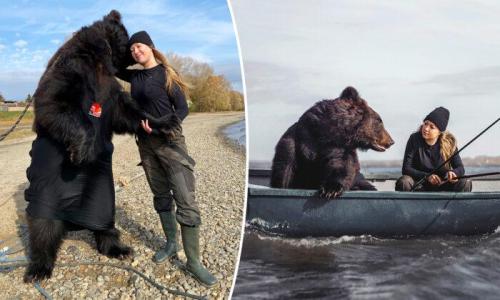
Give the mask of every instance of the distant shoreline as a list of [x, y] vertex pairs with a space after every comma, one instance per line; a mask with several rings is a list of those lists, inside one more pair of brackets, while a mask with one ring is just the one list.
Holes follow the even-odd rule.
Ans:
[[[493, 168], [497, 167], [500, 171], [500, 157], [492, 157], [480, 156], [482, 157], [466, 158], [462, 158], [465, 168], [479, 168], [484, 167]], [[360, 162], [362, 168], [400, 168], [402, 165], [402, 160], [367, 160]], [[269, 169], [271, 166], [271, 161], [257, 160], [250, 160], [249, 165], [250, 169]]]

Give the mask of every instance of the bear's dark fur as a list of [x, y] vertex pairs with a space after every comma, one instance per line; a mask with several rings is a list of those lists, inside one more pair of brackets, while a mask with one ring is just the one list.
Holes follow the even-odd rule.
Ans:
[[332, 100], [325, 100], [318, 102], [301, 116], [299, 120], [286, 131], [279, 141], [276, 147], [272, 165], [271, 186], [279, 188], [319, 189], [319, 197], [334, 198], [340, 195], [344, 191], [352, 189], [373, 189], [371, 185], [365, 181], [359, 172], [360, 166], [357, 155], [356, 149], [384, 151], [394, 143], [392, 139], [386, 130], [380, 117], [359, 95], [356, 89], [348, 86], [341, 94], [339, 98]]
[[[34, 96], [35, 115], [34, 128], [38, 139], [50, 140], [52, 144], [59, 145], [61, 153], [69, 163], [63, 163], [61, 172], [65, 172], [65, 168], [85, 170], [85, 166], [92, 165], [107, 148], [102, 144], [111, 144], [112, 133], [133, 133], [140, 129], [140, 119], [149, 118], [152, 124], [166, 134], [180, 131], [180, 121], [174, 114], [163, 117], [159, 120], [153, 119], [139, 110], [135, 102], [121, 88], [114, 76], [127, 59], [128, 52], [127, 45], [129, 37], [118, 12], [113, 10], [101, 20], [76, 32], [55, 54], [49, 61], [46, 70], [42, 76]], [[51, 277], [58, 250], [66, 230], [82, 228], [65, 219], [39, 217], [27, 214], [30, 237], [30, 263], [23, 278], [26, 283]], [[123, 258], [131, 254], [131, 249], [122, 245], [119, 240], [119, 232], [115, 229], [111, 220], [106, 230], [94, 230], [98, 252], [112, 257]], [[97, 128], [89, 116], [89, 103], [98, 102], [103, 108], [103, 115]], [[113, 210], [110, 215], [114, 218], [114, 192], [106, 201], [112, 201]], [[43, 161], [43, 153], [34, 152], [38, 161]], [[34, 192], [35, 198], [30, 201], [31, 206], [41, 195]], [[109, 169], [110, 179], [109, 183], [112, 189], [111, 169]]]

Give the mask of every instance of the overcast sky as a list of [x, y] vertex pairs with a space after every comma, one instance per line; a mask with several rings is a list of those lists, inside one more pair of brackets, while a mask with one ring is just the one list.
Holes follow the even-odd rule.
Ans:
[[[346, 86], [351, 85], [357, 88], [361, 95], [381, 116], [396, 144], [384, 154], [371, 151], [361, 153], [361, 159], [402, 159], [408, 137], [421, 123], [423, 118], [436, 106], [445, 106], [451, 111], [451, 117], [448, 129], [455, 134], [460, 147], [500, 116], [500, 3], [495, 1], [323, 1], [231, 0], [240, 41], [245, 72], [248, 116], [250, 160], [271, 160], [274, 153], [274, 146], [284, 131], [300, 117], [305, 110], [321, 99], [336, 98]], [[462, 157], [481, 155], [500, 155], [500, 123], [462, 152]]]
[[234, 89], [242, 91], [242, 85], [239, 58], [234, 30], [229, 9], [225, 0], [190, 1], [140, 0], [80, 0], [76, 1], [34, 0], [0, 0], [0, 92], [5, 98], [14, 100], [25, 99], [28, 93], [33, 93], [48, 60], [68, 37], [83, 26], [92, 24], [115, 8], [122, 13], [122, 20], [130, 34], [142, 30], [148, 31], [158, 49], [164, 52], [174, 52], [181, 55], [189, 56], [212, 65], [218, 74], [223, 74], [232, 84]]

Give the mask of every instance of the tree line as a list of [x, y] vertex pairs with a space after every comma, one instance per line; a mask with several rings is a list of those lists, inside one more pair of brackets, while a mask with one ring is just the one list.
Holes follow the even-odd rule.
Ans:
[[202, 112], [225, 111], [231, 110], [238, 111], [244, 109], [244, 99], [241, 93], [232, 89], [230, 82], [222, 75], [217, 75], [209, 64], [198, 61], [190, 57], [185, 57], [172, 53], [168, 53], [167, 58], [172, 66], [180, 73], [182, 77], [189, 85], [190, 110]]
[[[230, 82], [222, 75], [217, 75], [209, 64], [198, 61], [190, 57], [186, 57], [171, 53], [165, 54], [169, 62], [181, 76], [188, 86], [188, 93], [187, 98], [190, 111], [195, 112], [237, 111], [244, 111], [244, 97], [240, 92], [233, 90]], [[121, 82], [125, 89], [129, 91], [129, 84]]]
[[[190, 57], [185, 57], [169, 52], [166, 56], [170, 63], [179, 73], [188, 86], [188, 93], [187, 98], [190, 111], [195, 112], [237, 111], [244, 111], [244, 97], [240, 92], [233, 90], [230, 82], [222, 75], [215, 74], [214, 70], [209, 64], [198, 61]], [[119, 81], [127, 91], [130, 91], [129, 84], [122, 81]], [[30, 101], [33, 96], [29, 95], [23, 102]], [[6, 101], [4, 98], [0, 93], [0, 102]]]

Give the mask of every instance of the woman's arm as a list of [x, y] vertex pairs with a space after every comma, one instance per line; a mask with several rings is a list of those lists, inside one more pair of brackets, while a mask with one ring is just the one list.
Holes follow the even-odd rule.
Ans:
[[140, 108], [136, 102], [132, 99], [128, 93], [124, 92], [120, 92], [117, 96], [113, 111], [113, 131], [117, 133], [136, 133], [145, 129], [141, 126], [141, 121], [148, 120], [148, 124], [155, 128], [152, 128], [151, 134], [173, 138], [176, 135], [182, 132], [179, 119], [173, 112], [160, 118], [156, 118], [145, 112]]
[[459, 157], [459, 154], [455, 155], [451, 161], [452, 171], [459, 177], [465, 175], [465, 170], [460, 156]]
[[132, 75], [135, 71], [136, 70], [130, 70], [125, 68], [121, 68], [115, 75], [116, 77], [124, 81], [129, 82]]
[[176, 115], [182, 120], [184, 120], [186, 116], [187, 116], [189, 111], [185, 95], [181, 88], [176, 84], [174, 84], [172, 93], [171, 98], [172, 96], [172, 105], [174, 106]]
[[424, 177], [427, 173], [413, 167], [416, 158], [418, 147], [418, 143], [415, 142], [414, 134], [412, 134], [408, 140], [405, 151], [403, 160], [402, 173], [403, 175], [407, 175], [417, 180]]

